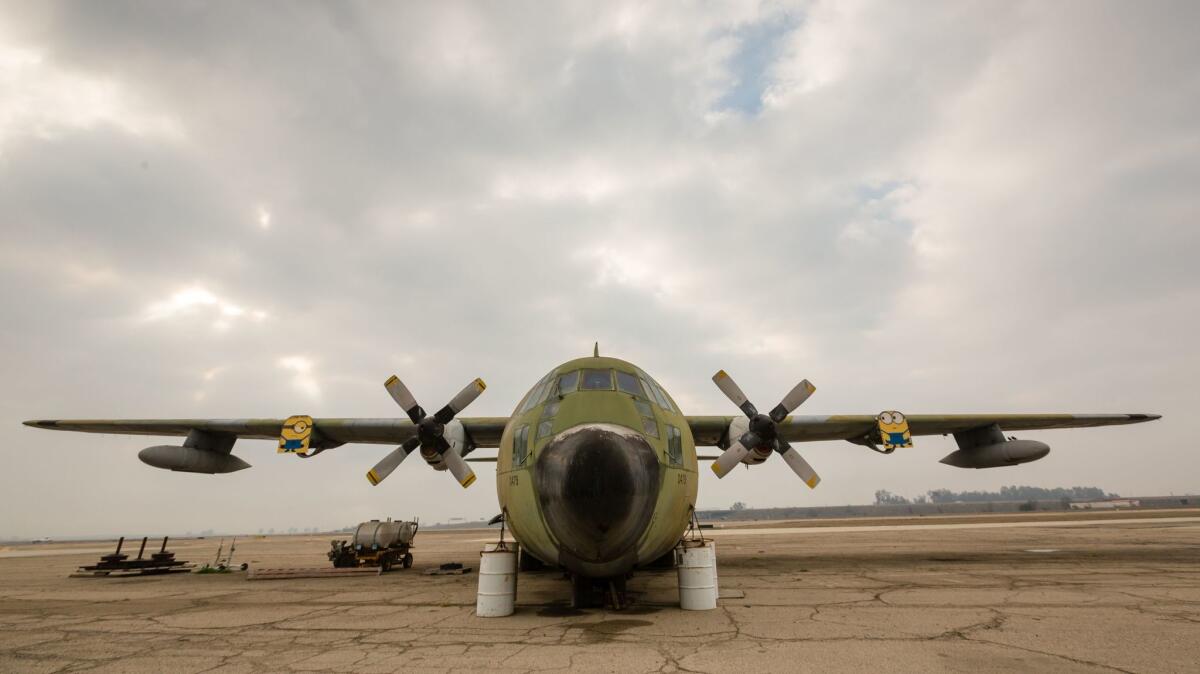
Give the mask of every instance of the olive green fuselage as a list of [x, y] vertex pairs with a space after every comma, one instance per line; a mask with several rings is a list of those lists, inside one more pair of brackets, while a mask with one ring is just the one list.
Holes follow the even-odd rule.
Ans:
[[503, 433], [497, 457], [497, 492], [509, 528], [526, 552], [547, 563], [560, 564], [579, 575], [598, 578], [618, 577], [637, 565], [650, 563], [669, 552], [684, 534], [696, 499], [698, 478], [695, 445], [689, 426], [672, 399], [644, 371], [625, 361], [604, 356], [572, 360], [557, 367], [536, 384], [516, 408]]

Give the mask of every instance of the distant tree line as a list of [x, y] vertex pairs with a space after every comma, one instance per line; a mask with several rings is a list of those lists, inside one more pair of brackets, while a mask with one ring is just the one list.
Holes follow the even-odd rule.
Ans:
[[876, 490], [875, 495], [875, 505], [900, 505], [934, 503], [1053, 500], [1084, 501], [1118, 498], [1118, 494], [1105, 492], [1097, 487], [1046, 488], [1029, 486], [1004, 486], [998, 492], [986, 491], [972, 491], [956, 492], [946, 489], [933, 490], [910, 499], [886, 490]]

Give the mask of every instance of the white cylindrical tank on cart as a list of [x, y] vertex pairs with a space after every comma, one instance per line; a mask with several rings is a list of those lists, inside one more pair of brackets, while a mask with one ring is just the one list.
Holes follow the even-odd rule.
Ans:
[[512, 615], [514, 611], [518, 572], [517, 563], [519, 545], [511, 542], [506, 544], [488, 544], [481, 553], [478, 586], [476, 615], [482, 617], [502, 617]]
[[690, 540], [682, 542], [678, 550], [677, 574], [681, 608], [685, 610], [710, 610], [716, 608], [718, 591], [715, 558], [715, 549], [711, 541]]
[[354, 545], [367, 550], [380, 549], [385, 549], [398, 544], [411, 543], [415, 534], [416, 525], [412, 522], [401, 522], [389, 520], [385, 521], [373, 520], [361, 523], [356, 530], [354, 537]]

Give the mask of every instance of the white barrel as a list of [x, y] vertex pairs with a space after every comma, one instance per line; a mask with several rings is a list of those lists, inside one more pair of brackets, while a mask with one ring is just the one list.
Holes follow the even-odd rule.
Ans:
[[707, 540], [707, 546], [711, 550], [713, 573], [713, 589], [714, 601], [719, 600], [719, 576], [717, 560], [716, 545], [714, 540]]
[[710, 544], [706, 545], [698, 541], [685, 541], [679, 549], [679, 562], [677, 566], [680, 607], [685, 610], [709, 610], [717, 608], [717, 597], [715, 551]]
[[501, 550], [497, 544], [488, 544], [481, 553], [479, 572], [476, 615], [482, 617], [502, 617], [512, 615], [514, 611], [517, 582], [517, 569], [518, 545], [508, 544]]

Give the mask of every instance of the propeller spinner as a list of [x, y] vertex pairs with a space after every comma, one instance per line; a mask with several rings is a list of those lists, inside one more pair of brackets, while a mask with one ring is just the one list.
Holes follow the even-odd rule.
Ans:
[[377, 485], [389, 475], [418, 447], [428, 463], [440, 458], [452, 474], [464, 488], [469, 487], [477, 478], [460, 454], [451, 450], [451, 443], [445, 439], [446, 425], [481, 394], [486, 387], [482, 379], [477, 378], [451, 399], [449, 403], [433, 415], [429, 417], [402, 381], [393, 374], [384, 384], [391, 396], [417, 427], [417, 435], [409, 439], [387, 455], [367, 473], [367, 479], [373, 485]]
[[771, 449], [778, 452], [791, 469], [811, 488], [815, 488], [820, 480], [816, 472], [791, 445], [778, 436], [778, 424], [811, 396], [816, 389], [807, 379], [803, 380], [793, 388], [769, 414], [761, 414], [724, 370], [720, 370], [713, 377], [713, 381], [728, 398], [741, 409], [749, 420], [749, 428], [722, 453], [712, 465], [712, 470], [719, 478], [723, 477], [752, 451], [760, 452], [764, 458]]

